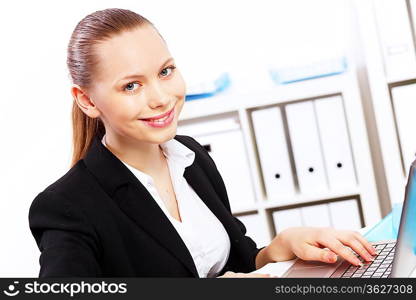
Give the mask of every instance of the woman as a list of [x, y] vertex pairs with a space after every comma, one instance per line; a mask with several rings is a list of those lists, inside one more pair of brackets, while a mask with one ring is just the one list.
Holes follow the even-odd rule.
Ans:
[[73, 84], [71, 90], [74, 101], [72, 111], [74, 152], [71, 168], [65, 175], [50, 185], [34, 199], [29, 212], [30, 228], [40, 250], [40, 277], [77, 276], [112, 277], [266, 277], [270, 275], [250, 273], [270, 262], [281, 261], [298, 257], [308, 260], [335, 262], [338, 254], [357, 266], [360, 262], [345, 245], [350, 247], [366, 260], [371, 260], [376, 251], [360, 234], [350, 231], [340, 231], [327, 228], [291, 228], [277, 235], [268, 246], [259, 249], [251, 238], [245, 235], [247, 229], [238, 219], [232, 216], [225, 186], [213, 161], [204, 148], [191, 137], [176, 134], [178, 118], [184, 103], [185, 83], [163, 39], [150, 21], [132, 11], [120, 9], [108, 9], [92, 13], [79, 22], [70, 39], [67, 62]]

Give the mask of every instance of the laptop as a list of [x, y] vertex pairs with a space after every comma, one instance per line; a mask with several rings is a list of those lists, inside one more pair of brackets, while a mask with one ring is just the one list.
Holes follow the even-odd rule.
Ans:
[[341, 257], [333, 264], [315, 261], [306, 261], [298, 259], [281, 277], [317, 277], [324, 278], [328, 277], [335, 278], [366, 278], [409, 277], [415, 269], [416, 265], [416, 160], [411, 165], [406, 187], [397, 240], [389, 240], [376, 242], [372, 244], [379, 253], [372, 262], [367, 262], [351, 250], [361, 261], [364, 265], [362, 267], [353, 265]]

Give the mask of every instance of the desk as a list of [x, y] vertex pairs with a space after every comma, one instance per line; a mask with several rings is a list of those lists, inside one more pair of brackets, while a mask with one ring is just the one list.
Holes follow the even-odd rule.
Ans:
[[[393, 207], [392, 212], [385, 217], [378, 223], [372, 226], [368, 226], [360, 229], [359, 232], [365, 236], [367, 240], [372, 241], [392, 239], [396, 239], [397, 235], [399, 220], [400, 222], [401, 205], [399, 204]], [[252, 273], [269, 274], [275, 276], [281, 277], [294, 263], [297, 259], [292, 260], [274, 263], [270, 263], [255, 271]], [[416, 268], [409, 277], [416, 278]]]

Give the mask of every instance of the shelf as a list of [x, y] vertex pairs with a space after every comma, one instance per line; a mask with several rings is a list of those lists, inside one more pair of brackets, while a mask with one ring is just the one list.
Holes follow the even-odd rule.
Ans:
[[349, 80], [350, 73], [347, 72], [342, 74], [322, 78], [318, 78], [284, 85], [276, 85], [260, 90], [247, 91], [243, 92], [234, 87], [227, 90], [213, 97], [198, 99], [185, 102], [179, 120], [187, 120], [207, 116], [237, 111], [240, 109], [251, 109], [274, 104], [286, 103], [303, 99], [308, 99], [322, 97], [337, 94], [339, 94], [345, 84], [345, 80]]
[[321, 201], [327, 201], [337, 199], [350, 199], [357, 198], [360, 194], [360, 189], [351, 189], [344, 192], [331, 192], [321, 193], [313, 195], [303, 195], [299, 194], [290, 199], [286, 200], [272, 201], [265, 200], [259, 206], [262, 208], [267, 209], [305, 204], [314, 203]]
[[256, 202], [251, 205], [244, 207], [240, 207], [234, 210], [233, 209], [233, 214], [238, 214], [250, 212], [263, 209], [270, 209], [287, 207], [294, 206], [316, 204], [322, 202], [326, 202], [331, 200], [348, 199], [354, 199], [359, 198], [360, 193], [360, 189], [350, 189], [343, 192], [333, 192], [321, 193], [313, 195], [303, 195], [299, 194], [294, 196], [289, 199], [288, 198], [279, 200], [270, 201], [266, 199]]

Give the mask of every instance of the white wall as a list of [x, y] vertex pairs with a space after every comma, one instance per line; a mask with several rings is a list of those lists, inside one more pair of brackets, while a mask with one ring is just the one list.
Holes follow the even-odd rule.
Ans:
[[136, 1], [1, 1], [0, 6], [0, 66], [0, 139], [0, 190], [0, 235], [3, 242], [0, 248], [0, 277], [37, 277], [39, 252], [28, 226], [28, 209], [34, 197], [68, 170], [71, 154], [71, 135], [70, 110], [72, 103], [69, 78], [66, 67], [66, 47], [71, 33], [78, 21], [88, 14], [96, 10], [112, 7], [129, 8], [141, 14], [153, 22], [167, 41], [171, 51], [189, 84], [202, 79], [219, 70], [229, 70], [240, 89], [254, 89], [260, 86], [267, 64], [284, 66], [343, 54], [347, 35], [345, 2], [332, 0], [296, 1], [189, 1], [185, 0], [175, 1], [150, 0]]

